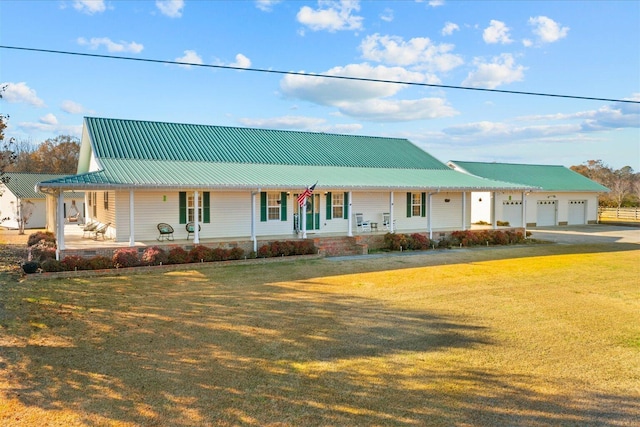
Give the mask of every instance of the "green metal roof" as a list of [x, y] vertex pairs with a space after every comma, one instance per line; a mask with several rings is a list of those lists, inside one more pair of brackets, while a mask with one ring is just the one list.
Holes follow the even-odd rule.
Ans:
[[423, 190], [443, 191], [450, 190], [531, 189], [527, 186], [485, 179], [447, 169], [402, 169], [359, 167], [286, 165], [194, 162], [180, 162], [164, 160], [103, 159], [104, 170], [67, 177], [63, 179], [40, 183], [43, 188], [63, 187], [69, 189], [77, 189], [113, 187], [128, 188], [160, 188], [263, 189], [280, 189], [303, 188], [318, 181], [317, 191], [322, 188], [352, 190]]
[[84, 123], [90, 137], [96, 159], [118, 159], [172, 161], [210, 162], [244, 164], [259, 164], [356, 167], [425, 169], [447, 169], [446, 165], [433, 157], [406, 139], [247, 128], [142, 121], [86, 117]]
[[[14, 195], [22, 199], [44, 199], [45, 195], [42, 193], [36, 192], [35, 188], [36, 184], [42, 181], [53, 180], [67, 177], [69, 175], [61, 174], [47, 174], [35, 173], [13, 172], [6, 172], [4, 175], [9, 179], [6, 186]], [[67, 193], [64, 197], [83, 197], [84, 194], [73, 195], [72, 193]]]
[[521, 164], [450, 161], [471, 175], [497, 180], [538, 187], [545, 191], [608, 192], [609, 189], [563, 166], [553, 165], [535, 165]]

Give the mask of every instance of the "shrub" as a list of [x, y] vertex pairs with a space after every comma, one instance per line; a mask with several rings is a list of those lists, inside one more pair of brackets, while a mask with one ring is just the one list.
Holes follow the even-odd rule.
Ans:
[[147, 265], [154, 265], [167, 264], [169, 257], [165, 250], [156, 246], [152, 246], [145, 249], [142, 255], [141, 260], [142, 264]]
[[117, 268], [135, 267], [139, 265], [140, 261], [137, 250], [134, 248], [124, 248], [122, 249], [117, 249], [114, 253], [112, 258], [113, 266]]
[[406, 236], [407, 235], [395, 233], [386, 233], [384, 237], [384, 247], [390, 250], [394, 251], [398, 251], [402, 248], [407, 250], [408, 244]]
[[238, 260], [243, 259], [245, 251], [241, 248], [239, 247], [235, 247], [231, 249], [230, 248], [228, 259], [233, 260]]
[[198, 245], [194, 247], [189, 251], [189, 256], [190, 262], [201, 262], [201, 261], [205, 262], [214, 261], [214, 254], [212, 249], [203, 245]]
[[42, 262], [49, 259], [54, 259], [56, 256], [56, 248], [55, 243], [42, 239], [30, 247], [29, 248], [29, 253], [30, 259]]
[[266, 258], [271, 257], [273, 256], [271, 250], [271, 245], [267, 244], [265, 244], [258, 248], [257, 255], [258, 258]]
[[313, 254], [317, 253], [317, 249], [314, 244], [312, 240], [299, 240], [301, 241], [290, 242], [293, 246], [293, 255], [306, 255]]
[[32, 274], [37, 272], [41, 265], [37, 262], [31, 261], [27, 261], [29, 262], [25, 262], [22, 266], [23, 270], [26, 274]]
[[64, 258], [61, 262], [62, 267], [66, 271], [85, 270], [89, 269], [88, 264], [84, 258], [76, 255], [69, 255]]
[[54, 236], [53, 232], [37, 232], [32, 234], [28, 236], [27, 246], [29, 247], [33, 246], [42, 241], [48, 242], [55, 246], [56, 242], [55, 236]]
[[508, 234], [504, 232], [499, 230], [497, 230], [493, 232], [493, 236], [492, 243], [498, 245], [505, 245], [509, 244], [509, 239]]
[[418, 233], [413, 233], [408, 240], [408, 248], [414, 250], [422, 250], [429, 249], [430, 245], [430, 239], [426, 236], [422, 234]]
[[496, 224], [498, 226], [503, 226], [507, 227], [511, 225], [510, 224], [508, 221], [497, 221]]
[[113, 263], [111, 258], [104, 256], [96, 256], [91, 258], [86, 261], [89, 269], [93, 270], [97, 270], [108, 269], [113, 268]]
[[53, 259], [48, 259], [40, 264], [43, 271], [48, 272], [59, 272], [64, 270], [64, 267], [60, 261]]
[[216, 248], [212, 250], [212, 260], [215, 261], [224, 261], [229, 259], [229, 251], [225, 249], [221, 248]]
[[186, 250], [181, 247], [174, 247], [169, 250], [168, 257], [168, 264], [184, 264], [189, 262], [189, 254]]

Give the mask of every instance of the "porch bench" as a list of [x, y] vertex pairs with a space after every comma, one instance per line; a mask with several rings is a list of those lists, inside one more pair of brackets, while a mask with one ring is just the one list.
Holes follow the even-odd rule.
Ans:
[[97, 240], [99, 235], [102, 235], [102, 239], [105, 240], [105, 236], [107, 231], [111, 224], [112, 223], [105, 223], [107, 224], [102, 224], [97, 227], [93, 232], [94, 237], [94, 240]]
[[159, 241], [163, 241], [168, 240], [172, 241], [174, 240], [173, 236], [174, 230], [172, 226], [166, 223], [160, 223], [156, 225], [159, 232], [159, 235], [157, 239]]

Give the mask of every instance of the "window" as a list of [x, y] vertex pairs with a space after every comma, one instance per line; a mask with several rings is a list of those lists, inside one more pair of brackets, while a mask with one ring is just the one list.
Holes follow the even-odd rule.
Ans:
[[281, 193], [268, 192], [267, 195], [267, 206], [268, 220], [280, 220], [280, 215]]
[[109, 209], [109, 194], [108, 192], [104, 192], [103, 194], [104, 202], [104, 209], [107, 210]]
[[407, 217], [422, 216], [426, 216], [426, 193], [415, 193], [407, 192]]
[[412, 208], [412, 216], [420, 216], [421, 214], [421, 194], [419, 193], [412, 193], [412, 202], [411, 200]]
[[92, 209], [93, 212], [92, 213], [93, 218], [96, 218], [97, 216], [97, 203], [98, 205], [97, 196], [97, 192], [93, 192], [92, 195], [93, 204]]
[[[195, 221], [195, 196], [194, 192], [179, 192], [179, 223], [184, 224]], [[198, 213], [199, 222], [204, 223], [210, 223], [210, 192], [200, 192], [198, 203], [199, 206]]]
[[344, 218], [344, 193], [340, 192], [332, 193], [332, 218]]

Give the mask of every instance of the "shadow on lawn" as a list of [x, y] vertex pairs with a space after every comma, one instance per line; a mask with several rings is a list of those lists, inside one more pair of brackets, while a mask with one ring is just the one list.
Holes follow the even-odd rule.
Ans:
[[[142, 425], [198, 426], [203, 425], [489, 425], [620, 425], [639, 417], [640, 405], [633, 395], [603, 395], [592, 392], [547, 394], [533, 391], [530, 377], [506, 377], [470, 367], [464, 360], [447, 359], [444, 355], [463, 349], [491, 352], [490, 331], [465, 319], [430, 313], [394, 309], [370, 299], [271, 285], [261, 285], [258, 267], [240, 283], [218, 284], [195, 272], [172, 273], [171, 283], [147, 283], [146, 276], [119, 277], [90, 284], [79, 280], [73, 285], [56, 286], [56, 281], [30, 284], [19, 301], [12, 300], [19, 325], [1, 325], [13, 334], [11, 344], [0, 348], [12, 384], [7, 397], [18, 399], [23, 405], [44, 410], [62, 409], [76, 413], [86, 426], [119, 423]], [[442, 356], [443, 364], [435, 369], [416, 369], [422, 359]]]

